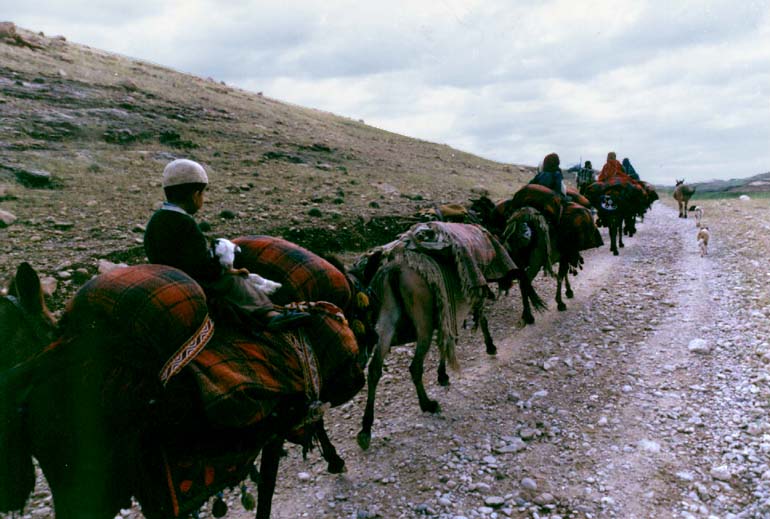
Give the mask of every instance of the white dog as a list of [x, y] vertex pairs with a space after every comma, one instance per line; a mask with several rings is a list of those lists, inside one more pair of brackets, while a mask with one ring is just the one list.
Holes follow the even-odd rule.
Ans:
[[253, 287], [267, 295], [273, 294], [281, 288], [281, 284], [262, 277], [257, 274], [251, 273], [246, 268], [234, 269], [235, 254], [242, 252], [240, 247], [231, 241], [223, 238], [217, 238], [212, 241], [211, 246], [211, 256], [217, 258], [225, 273], [242, 276], [246, 276], [247, 280]]
[[699, 206], [695, 205], [689, 208], [689, 212], [694, 212], [696, 223], [696, 228], [700, 228], [703, 215], [703, 208]]
[[708, 254], [708, 244], [710, 236], [709, 227], [704, 226], [699, 229], [696, 237], [700, 248], [701, 256], [702, 257]]

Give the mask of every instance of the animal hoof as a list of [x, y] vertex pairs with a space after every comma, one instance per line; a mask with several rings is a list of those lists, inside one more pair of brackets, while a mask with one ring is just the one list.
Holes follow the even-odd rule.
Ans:
[[329, 462], [327, 467], [327, 471], [332, 474], [338, 474], [346, 472], [345, 461], [341, 458], [337, 457]]
[[368, 450], [371, 440], [371, 434], [363, 431], [360, 431], [357, 436], [357, 442], [359, 446], [362, 450]]
[[558, 311], [565, 311], [567, 308], [565, 304], [563, 303], [558, 303], [557, 306]]
[[565, 292], [566, 297], [572, 299], [574, 296], [574, 292], [570, 290], [569, 290]]
[[497, 348], [493, 345], [487, 347], [486, 352], [489, 355], [496, 355], [497, 353]]
[[619, 253], [616, 249], [614, 252], [613, 250], [613, 255], [615, 255], [615, 256], [619, 255]]
[[424, 412], [428, 412], [434, 414], [439, 413], [441, 410], [440, 406], [438, 402], [433, 400], [429, 400], [425, 405], [421, 405], [421, 410]]
[[444, 374], [443, 376], [439, 376], [438, 379], [438, 384], [445, 387], [450, 385], [450, 381], [448, 375]]

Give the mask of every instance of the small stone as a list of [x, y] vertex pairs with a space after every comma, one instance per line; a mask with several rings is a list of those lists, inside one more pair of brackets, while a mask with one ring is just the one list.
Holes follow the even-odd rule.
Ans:
[[651, 440], [643, 439], [638, 442], [639, 448], [646, 452], [655, 453], [659, 453], [661, 450], [660, 444], [656, 442]]
[[299, 472], [297, 476], [300, 481], [308, 481], [311, 479], [311, 475], [309, 473], [305, 472]]
[[117, 268], [127, 267], [128, 265], [124, 263], [114, 263], [105, 259], [99, 259], [97, 265], [97, 271], [100, 275], [108, 273]]
[[553, 503], [555, 499], [553, 495], [549, 493], [544, 493], [537, 496], [533, 499], [533, 502], [541, 506]]
[[537, 434], [537, 433], [534, 429], [530, 428], [523, 428], [519, 433], [520, 438], [523, 440], [528, 441], [534, 439]]
[[502, 507], [505, 503], [505, 499], [500, 496], [487, 496], [484, 501], [485, 505], [494, 508], [498, 508]]
[[710, 353], [711, 349], [709, 345], [705, 340], [701, 339], [694, 339], [689, 342], [688, 346], [688, 350], [693, 353], [704, 354]]
[[521, 486], [526, 489], [528, 490], [532, 490], [533, 491], [537, 489], [537, 484], [534, 479], [526, 477], [521, 480]]
[[8, 227], [14, 223], [18, 219], [15, 215], [9, 212], [4, 210], [0, 210], [0, 228]]
[[50, 296], [54, 294], [58, 286], [58, 282], [56, 278], [50, 276], [46, 276], [40, 280], [41, 286], [43, 292], [46, 296]]
[[713, 467], [710, 472], [711, 477], [717, 480], [726, 482], [730, 481], [732, 475], [729, 470], [726, 466], [722, 465], [723, 466]]

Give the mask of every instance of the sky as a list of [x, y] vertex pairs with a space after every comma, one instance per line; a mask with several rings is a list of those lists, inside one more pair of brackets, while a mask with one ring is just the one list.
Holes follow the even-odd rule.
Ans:
[[599, 169], [610, 150], [629, 159], [644, 180], [670, 185], [679, 177], [691, 182], [746, 177], [770, 171], [770, 0], [531, 0], [23, 0], [0, 0], [0, 19], [49, 35], [64, 35], [68, 40], [221, 81], [283, 101], [346, 116], [400, 134], [448, 145], [498, 162], [536, 165], [551, 151], [559, 154], [563, 168], [589, 159]]

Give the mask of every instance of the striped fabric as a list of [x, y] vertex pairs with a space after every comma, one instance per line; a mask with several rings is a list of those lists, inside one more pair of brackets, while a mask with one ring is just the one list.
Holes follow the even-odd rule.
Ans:
[[557, 226], [561, 217], [562, 207], [562, 200], [560, 196], [552, 190], [543, 186], [533, 184], [529, 184], [524, 186], [514, 194], [508, 205], [508, 216], [516, 209], [529, 206], [538, 210], [553, 226]]
[[565, 250], [565, 245], [571, 250], [580, 251], [603, 246], [603, 241], [599, 231], [589, 210], [579, 204], [573, 202], [567, 205], [564, 210], [562, 216], [557, 232], [560, 249]]
[[[225, 427], [241, 427], [259, 422], [272, 410], [282, 396], [308, 393], [307, 380], [296, 337], [292, 334], [264, 332], [259, 338], [248, 338], [229, 331], [220, 330], [215, 338], [189, 365], [199, 385], [207, 415], [211, 422]], [[363, 373], [356, 363], [358, 348], [353, 334], [339, 308], [329, 303], [305, 304], [302, 309], [314, 315], [312, 322], [299, 331], [305, 335], [302, 339], [309, 343], [318, 358], [321, 398], [336, 404], [351, 398], [363, 384]]]
[[283, 285], [276, 293], [269, 297], [275, 304], [283, 305], [297, 301], [326, 301], [345, 309], [351, 302], [351, 291], [345, 275], [328, 262], [312, 252], [284, 239], [268, 236], [248, 236], [232, 240], [241, 247], [242, 252], [236, 256], [235, 268], [244, 267], [259, 275]]
[[160, 376], [162, 371], [166, 380], [178, 372], [207, 344], [213, 333], [213, 326], [209, 319], [205, 295], [197, 283], [180, 270], [160, 265], [139, 265], [117, 269], [93, 279], [84, 284], [69, 303], [62, 318], [62, 333], [65, 339], [77, 337], [97, 327], [117, 336], [132, 345], [132, 351], [115, 351], [115, 356], [130, 356], [132, 364], [139, 364]]

